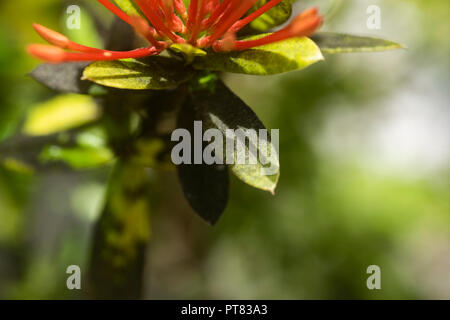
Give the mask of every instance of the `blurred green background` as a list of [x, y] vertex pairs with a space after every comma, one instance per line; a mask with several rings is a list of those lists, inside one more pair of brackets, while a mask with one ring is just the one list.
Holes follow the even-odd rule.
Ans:
[[[145, 266], [145, 299], [343, 299], [391, 299], [424, 298], [450, 299], [450, 232], [449, 183], [450, 135], [449, 124], [450, 46], [449, 35], [450, 2], [440, 0], [346, 0], [333, 19], [324, 26], [326, 30], [384, 37], [406, 45], [408, 50], [381, 53], [328, 56], [326, 61], [302, 71], [271, 77], [228, 75], [225, 82], [255, 110], [268, 128], [280, 128], [281, 179], [275, 196], [254, 190], [233, 178], [230, 205], [216, 227], [209, 227], [189, 209], [173, 172], [159, 173], [158, 198], [152, 213], [152, 235]], [[85, 269], [89, 255], [93, 225], [99, 214], [110, 168], [83, 171], [49, 170], [36, 174], [19, 174], [0, 166], [0, 299], [81, 298], [84, 293], [66, 290], [66, 266], [74, 264]], [[39, 41], [32, 28], [33, 21], [64, 31], [65, 8], [80, 1], [40, 0], [20, 0], [0, 2], [0, 140], [10, 137], [19, 127], [30, 109], [56, 95], [26, 76], [39, 62], [27, 56], [24, 50], [26, 43]], [[382, 268], [382, 289], [370, 291], [366, 288], [367, 267], [374, 264]], [[84, 44], [95, 44], [99, 41], [90, 31], [90, 22], [83, 10], [81, 31], [71, 31], [73, 39], [82, 39]], [[380, 30], [368, 30], [366, 8], [374, 3], [382, 9], [382, 26]], [[297, 11], [316, 3], [325, 11], [330, 1], [297, 1]], [[108, 20], [112, 17], [93, 1], [87, 1], [98, 14]]]

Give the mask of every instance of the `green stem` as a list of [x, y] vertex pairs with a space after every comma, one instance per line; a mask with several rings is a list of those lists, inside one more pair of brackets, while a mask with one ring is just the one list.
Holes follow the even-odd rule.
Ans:
[[96, 299], [138, 299], [142, 297], [142, 283], [145, 260], [145, 254], [150, 235], [150, 215], [149, 192], [150, 182], [147, 170], [143, 167], [130, 162], [119, 161], [116, 165], [111, 176], [107, 193], [106, 204], [100, 219], [94, 229], [94, 241], [90, 264], [89, 277], [89, 295]]

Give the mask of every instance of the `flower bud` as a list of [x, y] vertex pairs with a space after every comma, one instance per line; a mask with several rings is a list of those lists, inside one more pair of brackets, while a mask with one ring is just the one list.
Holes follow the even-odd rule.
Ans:
[[28, 53], [42, 60], [52, 63], [58, 63], [63, 62], [66, 54], [66, 52], [62, 49], [58, 47], [50, 45], [36, 44], [32, 44], [27, 47], [27, 49]]
[[53, 30], [47, 28], [39, 24], [34, 23], [33, 27], [40, 36], [48, 42], [56, 46], [61, 48], [65, 48], [70, 44], [70, 40], [65, 36]]

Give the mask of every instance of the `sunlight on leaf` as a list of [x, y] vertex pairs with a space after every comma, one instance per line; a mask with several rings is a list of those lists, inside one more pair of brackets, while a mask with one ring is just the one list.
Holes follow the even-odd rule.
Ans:
[[174, 51], [188, 55], [199, 56], [204, 56], [207, 54], [204, 50], [200, 49], [188, 44], [181, 44], [177, 43], [170, 46], [170, 49], [174, 50]]
[[186, 63], [190, 63], [198, 56], [206, 56], [207, 52], [201, 49], [195, 47], [189, 44], [174, 44], [170, 46], [170, 49], [174, 51], [183, 55], [185, 59]]
[[17, 159], [11, 158], [7, 158], [0, 160], [1, 164], [6, 168], [9, 170], [25, 174], [30, 174], [34, 173], [34, 168], [27, 164]]
[[[258, 47], [244, 51], [239, 52], [219, 53], [210, 52], [206, 57], [198, 58], [194, 64], [194, 68], [205, 70], [221, 71], [254, 75], [269, 75], [282, 73], [290, 71], [302, 69], [323, 59], [322, 53], [316, 44], [308, 38], [304, 37], [302, 38], [294, 38], [280, 42]], [[259, 35], [256, 37], [249, 37], [243, 38], [250, 40], [259, 38], [265, 35]]]
[[91, 97], [82, 95], [72, 94], [68, 94], [58, 96], [50, 100], [35, 106], [29, 111], [23, 128], [23, 132], [28, 135], [47, 135], [61, 131], [67, 130], [92, 121], [97, 119], [100, 115], [100, 111], [95, 102]]
[[[220, 81], [217, 81], [215, 90], [212, 92], [206, 90], [196, 93], [193, 97], [193, 102], [198, 109], [206, 129], [210, 128], [219, 129], [226, 137], [228, 129], [236, 130], [240, 129], [249, 130], [255, 130], [258, 135], [260, 130], [266, 130], [264, 125], [253, 111], [238, 97]], [[280, 168], [277, 150], [271, 141], [264, 145], [259, 141], [257, 136], [254, 141], [252, 137], [248, 137], [249, 142], [245, 144], [243, 150], [235, 142], [233, 151], [234, 159], [234, 164], [230, 165], [231, 171], [240, 179], [244, 182], [256, 188], [273, 193], [277, 185], [280, 173]], [[239, 150], [245, 152], [245, 164], [238, 163], [237, 159]], [[249, 160], [250, 156], [255, 158], [254, 164]], [[226, 152], [218, 156], [226, 158]], [[264, 162], [268, 164], [263, 164], [261, 156], [263, 154]], [[267, 152], [263, 152], [262, 148], [267, 148]], [[254, 146], [256, 153], [252, 152]]]
[[83, 74], [83, 79], [87, 79], [102, 85], [121, 89], [142, 90], [150, 89], [157, 90], [173, 88], [185, 81], [189, 78], [189, 73], [185, 72], [184, 66], [175, 60], [164, 57], [153, 57], [140, 61], [132, 59], [117, 61], [101, 61], [93, 63], [86, 68]]
[[100, 148], [83, 147], [79, 146], [75, 147], [70, 147], [48, 146], [43, 151], [40, 156], [40, 160], [44, 163], [55, 162], [63, 162], [75, 169], [93, 168], [94, 167], [102, 166], [110, 162], [114, 157], [112, 151], [106, 147]]
[[[266, 31], [282, 24], [287, 21], [291, 17], [292, 13], [292, 7], [291, 0], [284, 0], [276, 6], [250, 23], [251, 28], [260, 31]], [[255, 7], [255, 9], [259, 8], [265, 5], [270, 0], [260, 0]]]
[[120, 8], [126, 13], [129, 15], [142, 16], [141, 12], [135, 1], [131, 0], [114, 0], [119, 8]]

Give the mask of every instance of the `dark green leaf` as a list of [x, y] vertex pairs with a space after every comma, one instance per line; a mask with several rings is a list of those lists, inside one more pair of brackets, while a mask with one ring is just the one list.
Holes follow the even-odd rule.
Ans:
[[[304, 37], [302, 38], [294, 38], [284, 41], [254, 48], [244, 51], [239, 52], [219, 53], [209, 52], [207, 56], [198, 58], [194, 63], [194, 67], [198, 69], [257, 75], [269, 75], [282, 73], [295, 70], [299, 70], [324, 59], [320, 50], [314, 42], [308, 38]], [[266, 35], [260, 35], [256, 37], [251, 37], [243, 38], [249, 40]]]
[[142, 60], [137, 60], [131, 59], [116, 61], [102, 61], [96, 62], [90, 65], [84, 70], [83, 77], [84, 78], [105, 86], [123, 89], [141, 90], [150, 89], [157, 90], [174, 88], [189, 78], [189, 74], [185, 69], [183, 65], [176, 60], [164, 57], [157, 56]]
[[226, 207], [228, 200], [229, 179], [227, 167], [223, 165], [208, 165], [204, 164], [198, 165], [188, 165], [182, 164], [177, 167], [179, 179], [186, 198], [196, 213], [197, 213], [206, 221], [212, 225], [216, 224]]
[[[245, 143], [245, 156], [246, 164], [237, 164], [238, 150], [236, 142], [233, 153], [234, 155], [234, 164], [230, 165], [232, 172], [240, 179], [253, 187], [273, 193], [276, 187], [279, 177], [279, 165], [278, 154], [275, 146], [271, 143], [267, 144], [267, 148], [271, 152], [264, 158], [265, 166], [261, 161], [264, 154], [260, 148], [264, 146], [257, 140], [259, 136], [259, 130], [266, 130], [266, 128], [256, 115], [242, 100], [233, 93], [218, 79], [213, 90], [206, 90], [194, 92], [192, 100], [203, 121], [203, 125], [205, 130], [210, 128], [219, 129], [225, 137], [227, 129], [237, 130], [240, 129], [256, 130], [257, 136], [256, 139], [249, 138], [249, 143]], [[250, 164], [249, 157], [256, 157], [256, 164]], [[226, 164], [226, 150], [221, 156]], [[257, 154], [251, 154], [254, 146]], [[272, 169], [268, 175], [268, 166]], [[229, 154], [227, 158], [232, 158]]]
[[81, 79], [84, 68], [88, 65], [88, 63], [82, 62], [69, 62], [71, 63], [49, 64], [42, 64], [33, 70], [30, 75], [36, 80], [49, 88], [60, 92], [81, 93], [83, 94], [88, 93], [89, 89], [93, 84], [92, 82]]
[[364, 37], [345, 34], [326, 32], [322, 32], [314, 35], [312, 38], [320, 48], [323, 53], [330, 54], [346, 53], [367, 52], [374, 52], [398, 49], [404, 48], [403, 45], [387, 40], [369, 37]]
[[[197, 213], [205, 220], [209, 223], [213, 225], [217, 222], [224, 211], [228, 202], [229, 184], [228, 168], [224, 165], [208, 165], [204, 164], [182, 164], [177, 166], [178, 174], [181, 185], [186, 198], [193, 209]], [[194, 121], [199, 119], [194, 108], [190, 102], [186, 102], [179, 115], [178, 127], [186, 129], [191, 133], [191, 137], [194, 137]], [[194, 150], [192, 150], [190, 155], [194, 155]]]

